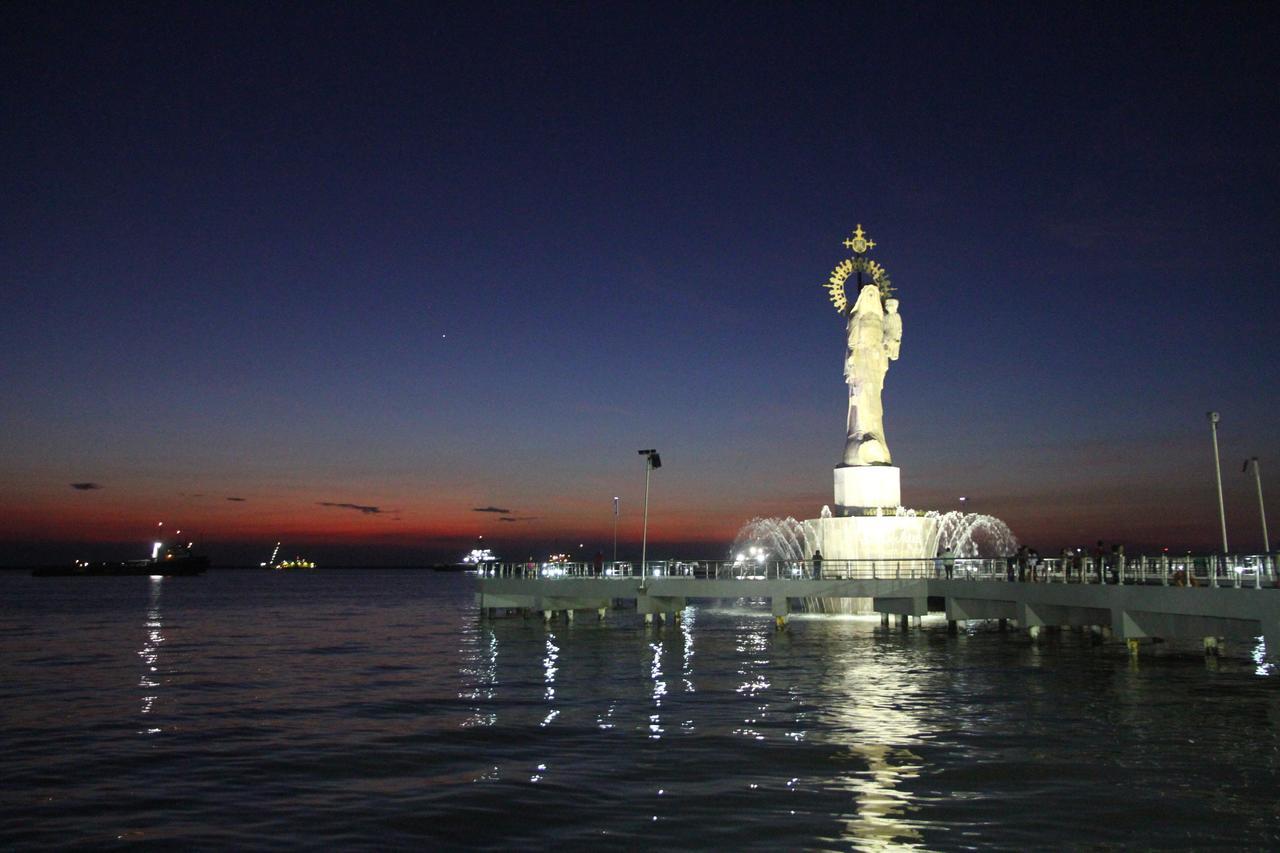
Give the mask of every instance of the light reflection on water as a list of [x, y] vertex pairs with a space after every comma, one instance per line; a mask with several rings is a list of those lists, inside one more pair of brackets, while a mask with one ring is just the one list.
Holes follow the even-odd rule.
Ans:
[[689, 693], [696, 692], [692, 679], [693, 673], [694, 639], [694, 625], [697, 613], [697, 608], [691, 605], [686, 607], [682, 614], [680, 624], [683, 642], [682, 649], [682, 678], [685, 691]]
[[901, 783], [918, 778], [923, 760], [908, 749], [922, 734], [923, 723], [913, 711], [918, 702], [916, 681], [905, 667], [907, 661], [883, 655], [877, 655], [848, 667], [841, 690], [848, 699], [832, 709], [842, 728], [849, 733], [848, 749], [867, 769], [842, 775], [839, 780], [853, 794], [853, 808], [845, 823], [845, 836], [862, 842], [914, 846], [921, 840], [920, 833], [903, 818], [912, 806], [912, 795]]
[[662, 643], [651, 643], [652, 659], [650, 670], [650, 676], [652, 683], [652, 694], [653, 710], [649, 718], [649, 737], [656, 739], [661, 738], [663, 731], [661, 723], [661, 714], [662, 700], [667, 692], [667, 686], [664, 678], [662, 665], [663, 647]]
[[[0, 743], [8, 783], [0, 797], [0, 842], [9, 847], [105, 846], [122, 837], [169, 846], [258, 847], [286, 837], [292, 844], [349, 848], [555, 846], [837, 849], [1105, 846], [1277, 847], [1280, 821], [1273, 792], [1280, 787], [1280, 706], [1274, 671], [1251, 643], [1214, 662], [1160, 646], [1133, 663], [1119, 643], [1100, 648], [1081, 635], [1052, 636], [1035, 646], [1022, 635], [974, 629], [949, 638], [940, 625], [904, 633], [857, 619], [797, 619], [779, 633], [767, 609], [701, 604], [647, 629], [633, 610], [610, 611], [603, 623], [477, 618], [467, 579], [427, 572], [214, 573], [195, 579], [107, 579], [90, 589], [83, 579], [33, 579], [0, 572]], [[156, 799], [179, 786], [183, 797]]]
[[[149, 604], [146, 616], [145, 627], [146, 631], [144, 643], [138, 654], [142, 664], [142, 671], [139, 682], [143, 692], [141, 699], [141, 714], [150, 715], [161, 685], [161, 677], [159, 673], [160, 647], [164, 640], [160, 607], [163, 576], [150, 576]], [[149, 721], [139, 733], [151, 735], [162, 733], [162, 728]]]
[[545, 655], [543, 659], [543, 666], [545, 686], [544, 698], [547, 704], [547, 713], [541, 723], [543, 727], [548, 726], [561, 712], [553, 706], [556, 694], [555, 687], [555, 681], [558, 670], [557, 663], [560, 649], [555, 640], [555, 635], [549, 632], [545, 641]]

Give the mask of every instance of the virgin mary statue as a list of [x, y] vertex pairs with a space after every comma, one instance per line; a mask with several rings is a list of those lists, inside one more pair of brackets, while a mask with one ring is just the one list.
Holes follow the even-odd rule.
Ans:
[[883, 410], [881, 396], [889, 359], [897, 360], [901, 336], [901, 317], [896, 313], [897, 299], [883, 301], [880, 289], [875, 283], [863, 286], [849, 314], [844, 376], [849, 389], [846, 443], [841, 467], [892, 464], [884, 435]]

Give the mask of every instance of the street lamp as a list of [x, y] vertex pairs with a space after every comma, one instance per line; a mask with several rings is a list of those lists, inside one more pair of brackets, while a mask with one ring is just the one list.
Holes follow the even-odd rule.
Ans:
[[1211, 425], [1214, 455], [1218, 503], [1219, 507], [1224, 561], [1228, 552], [1228, 544], [1225, 520], [1225, 514], [1218, 444], [1216, 429], [1221, 417], [1217, 411], [1212, 411], [1206, 414]]
[[1244, 467], [1243, 471], [1246, 471], [1251, 463], [1253, 465], [1261, 518], [1264, 541], [1264, 554], [1270, 554], [1270, 549], [1266, 518], [1262, 492], [1259, 461], [1257, 457], [1252, 457], [1244, 463]]
[[654, 469], [661, 467], [660, 457], [656, 449], [644, 449], [637, 452], [646, 457], [646, 476], [644, 518], [642, 532], [642, 556], [640, 568], [640, 588], [645, 588], [645, 566], [647, 554], [647, 525], [649, 494], [650, 472]]
[[618, 523], [620, 498], [614, 495], [613, 502], [613, 514], [614, 518], [613, 533], [613, 563], [616, 568], [617, 561], [617, 527]]

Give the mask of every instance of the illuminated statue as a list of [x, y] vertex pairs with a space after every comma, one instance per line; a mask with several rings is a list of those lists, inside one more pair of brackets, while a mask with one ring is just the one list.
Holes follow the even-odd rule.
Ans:
[[897, 300], [890, 300], [892, 307], [882, 303], [881, 290], [876, 284], [867, 284], [862, 288], [850, 313], [847, 325], [848, 334], [844, 373], [849, 392], [846, 443], [842, 463], [846, 466], [890, 465], [891, 459], [884, 436], [883, 413], [881, 394], [889, 359], [897, 359], [901, 337], [901, 317], [896, 312]]

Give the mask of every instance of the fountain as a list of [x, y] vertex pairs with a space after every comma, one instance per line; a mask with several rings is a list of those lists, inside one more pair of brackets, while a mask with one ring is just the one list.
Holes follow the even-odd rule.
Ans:
[[[942, 514], [926, 513], [925, 517], [935, 518], [939, 521], [938, 548], [950, 548], [955, 556], [961, 558], [993, 558], [1010, 556], [1017, 551], [1020, 543], [1009, 527], [1000, 519], [989, 515], [953, 511]], [[793, 518], [768, 518], [756, 517], [744, 524], [736, 534], [730, 550], [731, 558], [736, 560], [741, 555], [763, 555], [767, 561], [798, 561], [808, 559], [813, 553], [815, 543], [808, 539], [810, 528]], [[823, 519], [832, 517], [825, 506]]]
[[793, 518], [764, 518], [756, 517], [744, 524], [735, 537], [731, 550], [731, 559], [738, 561], [755, 550], [766, 555], [765, 560], [798, 561], [812, 553], [812, 546], [807, 544], [805, 539], [806, 531], [804, 525]]
[[1019, 541], [1006, 524], [998, 518], [988, 515], [951, 511], [940, 516], [939, 546], [950, 548], [955, 556], [965, 558], [994, 558], [1012, 556], [1019, 548]]

